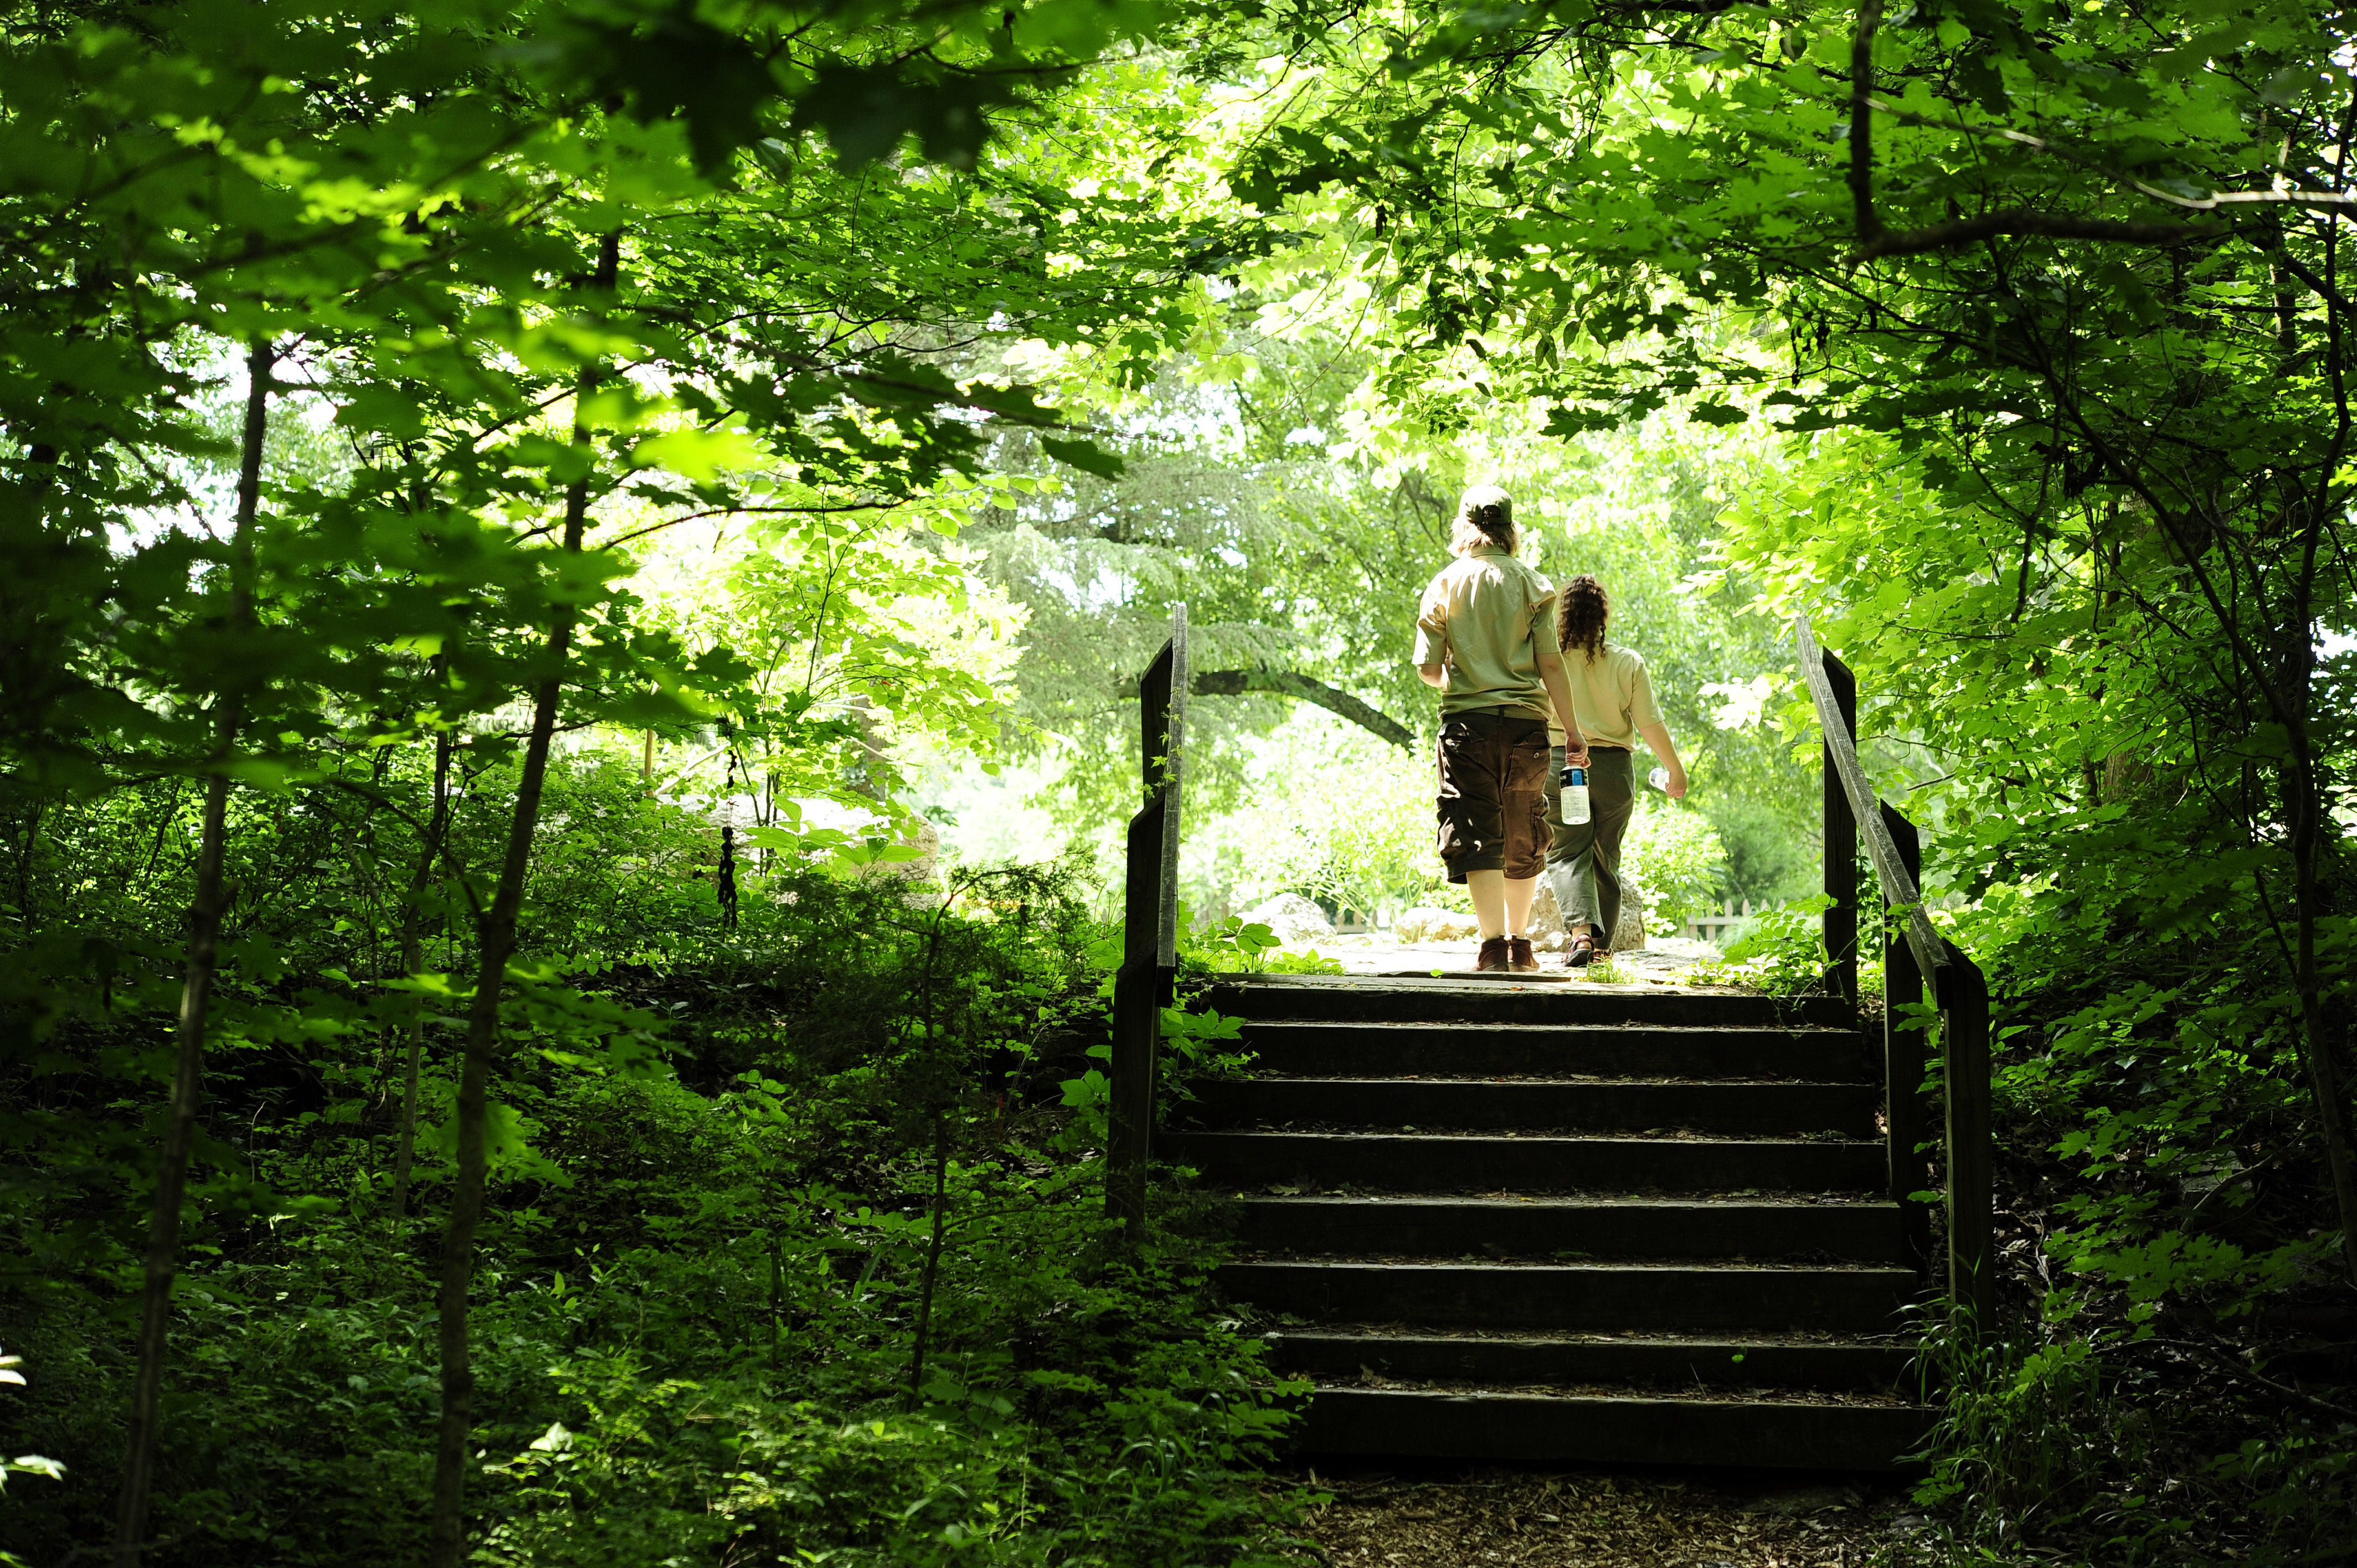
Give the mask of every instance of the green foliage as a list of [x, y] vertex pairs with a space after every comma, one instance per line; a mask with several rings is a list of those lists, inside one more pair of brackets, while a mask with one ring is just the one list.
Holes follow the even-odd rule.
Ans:
[[1322, 714], [1298, 717], [1280, 730], [1248, 772], [1249, 802], [1225, 818], [1202, 822], [1192, 896], [1249, 907], [1278, 893], [1297, 892], [1346, 917], [1376, 920], [1424, 901], [1442, 873], [1434, 846], [1432, 763], [1427, 756], [1403, 751]]
[[1951, 1542], [1976, 1561], [2016, 1561], [2053, 1552], [2052, 1541], [2075, 1540], [2088, 1561], [2160, 1563], [2204, 1554], [2204, 1538], [2229, 1532], [2237, 1558], [2272, 1563], [2330, 1561], [2345, 1544], [2346, 1521], [2357, 1487], [2345, 1421], [2310, 1407], [2266, 1423], [2266, 1434], [2237, 1437], [2224, 1453], [2202, 1444], [2253, 1424], [2212, 1402], [2167, 1399], [2162, 1391], [2185, 1375], [2170, 1367], [2182, 1350], [2139, 1358], [2139, 1340], [2090, 1318], [2091, 1294], [2059, 1291], [2038, 1312], [1994, 1335], [1968, 1335], [1950, 1321], [1925, 1322], [1923, 1377], [1941, 1402], [1915, 1497], [1954, 1521]]
[[1788, 995], [1820, 986], [1830, 962], [1824, 945], [1822, 917], [1832, 900], [1820, 894], [1755, 913], [1723, 949], [1723, 956], [1729, 973], [1774, 994]]
[[1340, 960], [1326, 957], [1314, 950], [1280, 950], [1265, 960], [1265, 972], [1286, 974], [1340, 974], [1348, 972]]
[[[1270, 1506], [1244, 1479], [1283, 1434], [1292, 1388], [1261, 1369], [1258, 1347], [1201, 1316], [1220, 1223], [1178, 1208], [1133, 1256], [1107, 1230], [1095, 1162], [1051, 1153], [1065, 1135], [1056, 1083], [1104, 1021], [1086, 950], [1099, 935], [1066, 872], [971, 872], [946, 905], [895, 878], [782, 869], [748, 888], [739, 926], [724, 932], [707, 911], [708, 828], [677, 811], [627, 812], [608, 770], [585, 758], [547, 832], [560, 865], [611, 832], [640, 858], [634, 884], [575, 916], [614, 950], [589, 993], [557, 989], [519, 1012], [495, 1095], [530, 1141], [493, 1166], [495, 1203], [478, 1310], [484, 1562], [652, 1563], [751, 1551], [879, 1563], [1231, 1561], [1264, 1530]], [[238, 1108], [254, 1175], [242, 1214], [209, 1186], [182, 1295], [157, 1561], [344, 1562], [357, 1539], [393, 1553], [414, 1545], [427, 1470], [430, 1230], [388, 1224], [382, 1203], [385, 1109], [364, 1096], [378, 1036], [359, 1028], [307, 1036], [328, 1092], [274, 1096], [231, 1056], [214, 1073], [215, 1101]], [[45, 1262], [7, 1281], [27, 1360], [41, 1372], [16, 1426], [83, 1483], [11, 1498], [13, 1538], [44, 1559], [105, 1515], [124, 1364], [110, 1351], [103, 1282], [124, 1262], [83, 1194], [113, 1180], [57, 1120], [16, 1127], [16, 1173], [47, 1172], [47, 1187], [15, 1187], [10, 1248]], [[910, 1338], [929, 1270], [932, 1158], [947, 1126], [943, 1246], [931, 1295], [931, 1354], [912, 1397]], [[1211, 1071], [1234, 1021], [1178, 1014], [1171, 1036], [1198, 1069]], [[363, 934], [301, 925], [274, 961], [299, 973]], [[616, 1054], [616, 1024], [661, 1043], [661, 1057]], [[447, 1171], [429, 1152], [420, 1168], [429, 1203]], [[50, 1096], [90, 1069], [54, 1065]]]
[[1632, 815], [1623, 844], [1623, 861], [1631, 878], [1647, 892], [1646, 928], [1655, 935], [1673, 935], [1692, 917], [1716, 910], [1727, 885], [1728, 860], [1727, 850], [1711, 821], [1698, 811], [1654, 803], [1644, 796]]
[[1232, 916], [1190, 924], [1182, 907], [1179, 924], [1182, 934], [1180, 951], [1182, 966], [1201, 974], [1265, 972], [1270, 955], [1283, 945], [1270, 926]]
[[2086, 1507], [2115, 1462], [2133, 1473], [2141, 1455], [2115, 1450], [2121, 1433], [2136, 1430], [2103, 1388], [2096, 1349], [2087, 1338], [2071, 1335], [2041, 1343], [1975, 1337], [1951, 1322], [1931, 1321], [1924, 1326], [1925, 1390], [1940, 1396], [1938, 1423], [1926, 1449], [1930, 1471], [1914, 1487], [1918, 1502], [1944, 1507], [1966, 1521], [1968, 1543], [2002, 1556], [2045, 1533], [2049, 1514]]

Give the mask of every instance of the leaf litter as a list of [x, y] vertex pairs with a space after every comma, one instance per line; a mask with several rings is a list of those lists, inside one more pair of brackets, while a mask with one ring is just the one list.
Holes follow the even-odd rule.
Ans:
[[1533, 1471], [1491, 1466], [1407, 1471], [1312, 1469], [1304, 1478], [1330, 1502], [1307, 1510], [1296, 1530], [1318, 1560], [1339, 1568], [1898, 1568], [1927, 1561], [1928, 1529], [1901, 1486], [1766, 1478], [1705, 1479], [1619, 1471]]

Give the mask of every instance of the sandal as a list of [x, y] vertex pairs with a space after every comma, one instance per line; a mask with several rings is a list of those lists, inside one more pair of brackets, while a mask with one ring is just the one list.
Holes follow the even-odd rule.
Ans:
[[1577, 969], [1589, 966], [1598, 955], [1598, 945], [1593, 935], [1584, 934], [1575, 938], [1566, 960], [1566, 967]]

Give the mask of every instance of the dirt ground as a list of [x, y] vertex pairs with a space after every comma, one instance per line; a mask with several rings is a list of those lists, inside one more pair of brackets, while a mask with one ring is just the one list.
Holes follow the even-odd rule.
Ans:
[[1926, 1522], [1914, 1511], [1902, 1485], [1869, 1488], [1850, 1481], [1564, 1470], [1549, 1473], [1475, 1466], [1405, 1473], [1373, 1469], [1305, 1473], [1300, 1479], [1332, 1496], [1331, 1504], [1308, 1512], [1298, 1531], [1336, 1568], [1859, 1568], [1921, 1562]]

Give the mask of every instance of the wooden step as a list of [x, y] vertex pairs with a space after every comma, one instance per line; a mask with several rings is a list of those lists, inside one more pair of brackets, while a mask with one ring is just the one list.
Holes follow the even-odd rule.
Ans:
[[1155, 1143], [1158, 1159], [1193, 1167], [1216, 1184], [1237, 1187], [1284, 1186], [1421, 1193], [1517, 1191], [1617, 1193], [1868, 1192], [1887, 1186], [1886, 1152], [1877, 1142], [1766, 1139], [1512, 1136], [1363, 1133], [1253, 1133], [1183, 1132], [1162, 1134]]
[[1833, 1202], [1746, 1200], [1706, 1201], [1613, 1197], [1482, 1198], [1450, 1197], [1252, 1197], [1240, 1201], [1239, 1240], [1258, 1251], [1318, 1254], [1547, 1259], [1568, 1253], [1598, 1258], [1705, 1258], [1763, 1260], [1803, 1255], [1898, 1265], [1908, 1258], [1898, 1207], [1885, 1200]]
[[1689, 1337], [1554, 1334], [1530, 1331], [1453, 1335], [1359, 1327], [1347, 1330], [1287, 1329], [1265, 1335], [1277, 1367], [1329, 1384], [1348, 1383], [1371, 1373], [1377, 1380], [1415, 1382], [1463, 1382], [1499, 1387], [1624, 1383], [1649, 1387], [1810, 1388], [1909, 1395], [1916, 1391], [1913, 1350], [1899, 1343], [1861, 1340], [1776, 1338], [1737, 1335]]
[[1332, 1323], [1392, 1323], [1592, 1331], [1702, 1332], [1789, 1331], [1855, 1335], [1896, 1332], [1900, 1310], [1917, 1293], [1913, 1271], [1873, 1266], [1592, 1262], [1534, 1264], [1503, 1263], [1274, 1260], [1223, 1264], [1214, 1277], [1227, 1295], [1273, 1314]]
[[1210, 1004], [1242, 1019], [1254, 1077], [1197, 1083], [1154, 1153], [1233, 1191], [1243, 1257], [1218, 1269], [1217, 1283], [1266, 1329], [1274, 1364], [1313, 1380], [1305, 1444], [1311, 1454], [1869, 1470], [1895, 1468], [1922, 1444], [1932, 1414], [1915, 1403], [1906, 1309], [1923, 1290], [1886, 1187], [1878, 1042], [1837, 1002], [1456, 975], [1445, 977], [1248, 977], [1222, 984]]
[[1247, 1024], [1242, 1036], [1259, 1072], [1287, 1078], [1451, 1078], [1481, 1077], [1760, 1079], [1863, 1084], [1877, 1082], [1876, 1043], [1861, 1032], [1824, 1028], [1715, 1028], [1616, 1024], [1562, 1025], [1434, 1022], [1394, 1023], [1279, 1020]]
[[1453, 1021], [1561, 1025], [1629, 1023], [1674, 1026], [1857, 1027], [1857, 1013], [1833, 997], [1781, 998], [1749, 993], [1643, 987], [1602, 987], [1577, 981], [1488, 980], [1467, 975], [1436, 979], [1349, 976], [1226, 976], [1207, 993], [1206, 1004], [1222, 1013], [1252, 1019], [1308, 1018], [1328, 1021], [1417, 1022]]
[[1625, 1132], [1663, 1129], [1758, 1134], [1835, 1132], [1859, 1138], [1874, 1137], [1880, 1092], [1873, 1085], [1789, 1082], [1523, 1079], [1504, 1081], [1421, 1078], [1258, 1078], [1202, 1082], [1190, 1110], [1195, 1124], [1208, 1129], [1281, 1126], [1295, 1123], [1353, 1128], [1495, 1129]]
[[1526, 1462], [1598, 1462], [1878, 1472], [1904, 1468], [1929, 1432], [1932, 1412], [1897, 1402], [1746, 1400], [1320, 1386], [1314, 1391], [1302, 1444], [1310, 1454], [1493, 1459]]

